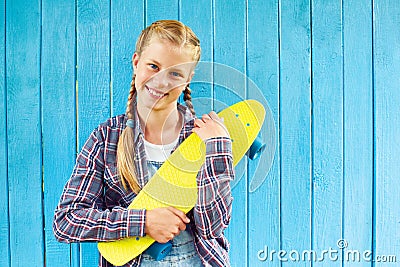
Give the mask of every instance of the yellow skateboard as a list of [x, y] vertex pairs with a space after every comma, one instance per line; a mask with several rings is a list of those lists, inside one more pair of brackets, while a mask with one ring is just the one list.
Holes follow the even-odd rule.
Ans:
[[[205, 161], [205, 143], [201, 140], [197, 134], [191, 134], [169, 157], [135, 198], [128, 208], [131, 209], [145, 209], [150, 210], [155, 208], [172, 206], [187, 213], [195, 206], [197, 199], [197, 186], [196, 177], [198, 172]], [[229, 132], [232, 142], [232, 149], [234, 165], [238, 163], [248, 150], [256, 138], [262, 126], [265, 115], [265, 109], [258, 101], [252, 100], [246, 100], [237, 103], [225, 109], [218, 113], [219, 117], [224, 118], [224, 123]], [[151, 245], [155, 242], [150, 236], [143, 237], [132, 237], [116, 241], [98, 243], [98, 248], [102, 256], [109, 262], [117, 266], [122, 266], [142, 253]]]

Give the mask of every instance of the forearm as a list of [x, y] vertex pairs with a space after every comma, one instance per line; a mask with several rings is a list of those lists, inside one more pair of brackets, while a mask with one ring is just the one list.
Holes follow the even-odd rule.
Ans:
[[73, 173], [65, 186], [59, 203], [55, 211], [53, 226], [55, 237], [62, 242], [103, 241], [115, 240], [131, 236], [144, 236], [144, 226], [146, 214], [144, 210], [129, 210], [120, 206], [116, 203], [112, 205], [106, 205], [106, 198], [111, 196], [105, 196], [105, 185], [107, 177], [104, 172], [106, 168], [104, 148], [104, 136], [96, 129], [90, 136], [83, 147], [77, 158]]
[[214, 138], [206, 141], [206, 161], [201, 170], [197, 178], [198, 188], [198, 200], [194, 210], [194, 215], [197, 231], [206, 239], [220, 237], [224, 229], [228, 227], [231, 215], [232, 198], [230, 184], [234, 177], [234, 173], [231, 146], [231, 141], [227, 138]]
[[133, 236], [144, 236], [144, 227], [146, 214], [145, 210], [130, 210], [120, 207], [116, 207], [110, 211], [110, 210], [103, 211], [95, 208], [83, 209], [70, 209], [67, 207], [61, 207], [56, 210], [53, 226], [54, 233], [58, 241], [70, 243], [71, 242], [96, 241], [111, 241]]

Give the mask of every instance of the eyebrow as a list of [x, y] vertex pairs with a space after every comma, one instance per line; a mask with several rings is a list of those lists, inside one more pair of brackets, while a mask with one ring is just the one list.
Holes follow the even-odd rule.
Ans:
[[[183, 64], [174, 65], [167, 68], [169, 70], [175, 71], [179, 71], [183, 72], [185, 71], [184, 68], [180, 68], [180, 66], [184, 65], [186, 63], [181, 63]], [[158, 66], [161, 66], [162, 64], [156, 60], [151, 58], [148, 58], [149, 61], [154, 63]]]
[[155, 63], [155, 64], [160, 65], [162, 64], [157, 61], [157, 60], [150, 58], [148, 60]]

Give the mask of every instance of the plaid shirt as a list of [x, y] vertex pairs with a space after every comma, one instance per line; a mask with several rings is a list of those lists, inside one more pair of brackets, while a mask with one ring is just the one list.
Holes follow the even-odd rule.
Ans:
[[[116, 164], [116, 155], [118, 139], [121, 133], [126, 126], [126, 115], [119, 115], [108, 120], [93, 131], [83, 147], [77, 158], [73, 172], [63, 191], [59, 204], [56, 208], [53, 227], [56, 238], [62, 242], [103, 241], [117, 240], [128, 237], [145, 235], [145, 226], [146, 210], [133, 210], [127, 208], [136, 195], [133, 191], [125, 190], [118, 175]], [[231, 139], [220, 137], [206, 140], [206, 162], [202, 167], [197, 176], [198, 196], [197, 204], [189, 214], [194, 234], [195, 246], [204, 265], [209, 266], [230, 266], [228, 254], [229, 244], [223, 233], [230, 220], [232, 199], [230, 187], [230, 182], [234, 177], [234, 173], [231, 146]], [[139, 185], [142, 189], [150, 178], [148, 173], [143, 138], [143, 133], [136, 113], [134, 136], [135, 148], [135, 163]], [[181, 131], [178, 145], [190, 135], [194, 125], [194, 118], [186, 107], [178, 104], [178, 109], [184, 116], [184, 126]], [[141, 255], [124, 265], [125, 266], [140, 266]], [[113, 266], [100, 256], [99, 266], [107, 267]]]

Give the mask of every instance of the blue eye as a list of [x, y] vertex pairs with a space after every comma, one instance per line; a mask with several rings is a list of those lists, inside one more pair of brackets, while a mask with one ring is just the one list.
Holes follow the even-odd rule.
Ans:
[[171, 72], [171, 75], [177, 77], [181, 77], [182, 75], [178, 72]]
[[152, 70], [157, 70], [158, 68], [158, 66], [154, 64], [149, 64], [150, 68], [154, 69]]

